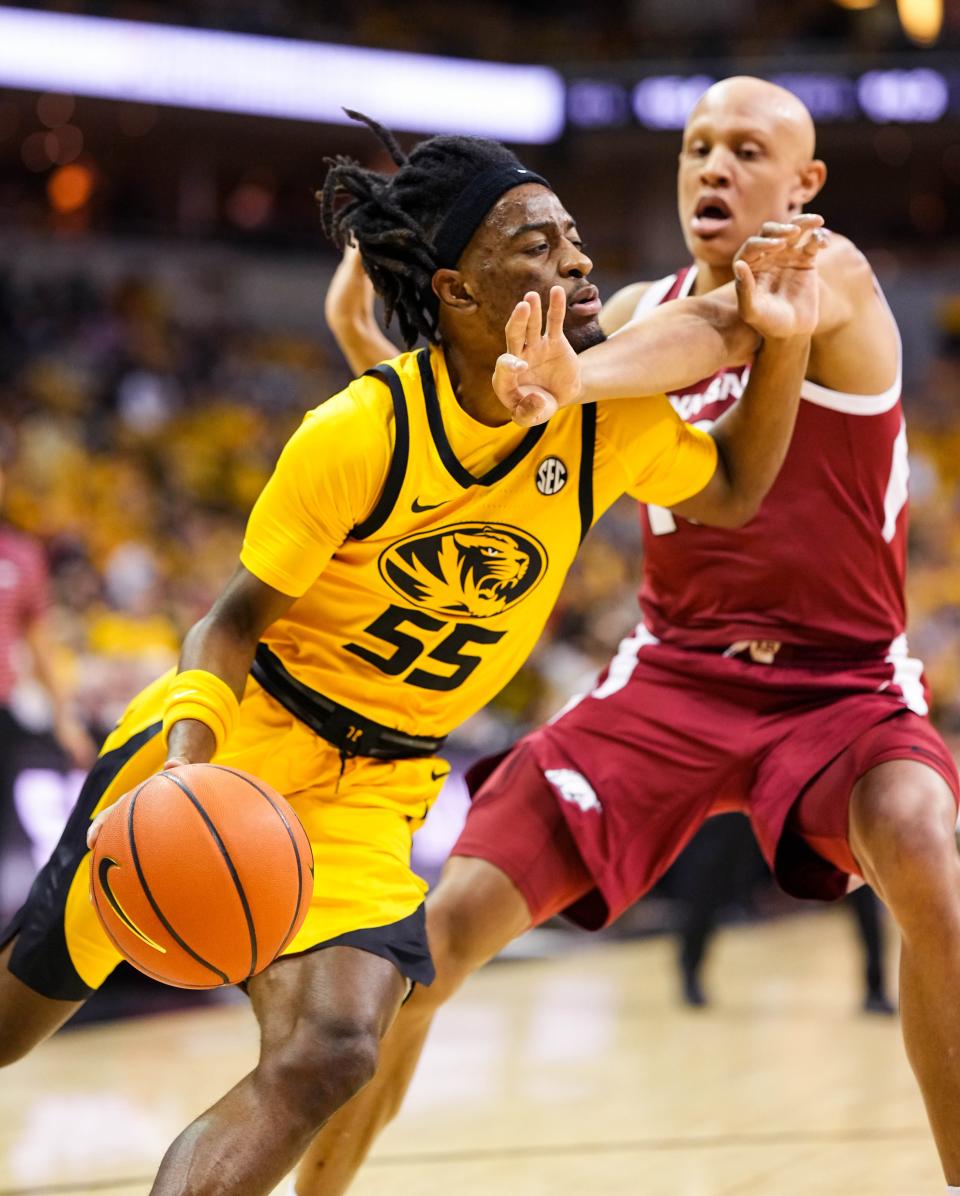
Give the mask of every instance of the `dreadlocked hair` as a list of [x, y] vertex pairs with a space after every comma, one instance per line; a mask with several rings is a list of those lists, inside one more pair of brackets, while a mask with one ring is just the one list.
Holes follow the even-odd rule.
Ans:
[[468, 136], [436, 136], [420, 143], [406, 156], [391, 133], [370, 118], [348, 110], [347, 115], [368, 125], [399, 168], [392, 176], [362, 167], [356, 160], [341, 156], [325, 159], [329, 169], [322, 188], [317, 194], [324, 231], [341, 250], [350, 239], [358, 245], [364, 268], [384, 302], [388, 324], [396, 315], [403, 341], [409, 349], [421, 335], [435, 343], [439, 338], [439, 304], [430, 282], [439, 265], [434, 240], [446, 214], [466, 185], [483, 170], [496, 165], [520, 165], [516, 155], [495, 141]]

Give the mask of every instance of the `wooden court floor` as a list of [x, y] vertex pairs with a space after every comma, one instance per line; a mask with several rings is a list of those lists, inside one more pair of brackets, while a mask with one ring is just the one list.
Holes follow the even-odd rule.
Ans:
[[[555, 958], [495, 964], [473, 979], [439, 1019], [411, 1097], [353, 1190], [356, 1196], [758, 1196], [915, 1196], [944, 1189], [895, 1020], [860, 1015], [857, 953], [849, 917], [829, 910], [722, 933], [707, 974], [716, 1003], [709, 1011], [685, 1011], [675, 1004], [671, 944], [664, 940], [582, 946]], [[0, 1196], [143, 1196], [162, 1152], [179, 1129], [247, 1070], [255, 1054], [255, 1027], [248, 1009], [242, 1004], [65, 1032], [0, 1077]]]

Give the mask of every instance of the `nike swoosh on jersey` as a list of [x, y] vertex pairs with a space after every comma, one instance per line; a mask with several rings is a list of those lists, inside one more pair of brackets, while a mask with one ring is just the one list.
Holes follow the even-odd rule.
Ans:
[[445, 770], [432, 770], [431, 775], [431, 779], [434, 781], [450, 775], [450, 768]]
[[414, 513], [421, 513], [436, 509], [440, 506], [445, 505], [446, 501], [434, 504], [421, 504], [416, 498], [411, 505], [411, 511]]

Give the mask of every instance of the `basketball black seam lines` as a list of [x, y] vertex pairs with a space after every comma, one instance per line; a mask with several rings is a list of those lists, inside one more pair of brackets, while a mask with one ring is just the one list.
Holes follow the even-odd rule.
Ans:
[[[123, 949], [103, 917], [97, 894], [97, 886], [92, 886], [91, 893], [94, 906], [100, 918], [102, 928], [113, 945], [120, 954], [124, 954]], [[168, 980], [160, 974], [146, 967], [143, 963], [138, 961], [134, 966], [149, 977], [159, 982], [169, 984]], [[195, 985], [183, 983], [177, 983], [178, 988], [206, 991], [210, 988], [206, 985]], [[145, 782], [138, 787], [137, 793], [143, 786]]]
[[298, 887], [296, 901], [292, 918], [279, 950], [278, 955], [288, 946], [293, 928], [295, 924], [303, 892], [303, 879], [302, 864], [294, 833], [282, 809], [277, 805], [269, 794], [256, 783], [253, 779], [237, 770], [232, 769], [222, 765], [211, 765], [221, 770], [225, 771], [245, 781], [265, 798], [281, 819], [290, 839], [294, 854], [297, 869]]
[[[150, 978], [164, 984], [170, 985], [170, 981], [159, 973], [152, 971], [139, 961], [132, 965]], [[209, 991], [210, 985], [199, 985], [177, 982], [176, 987], [183, 989], [202, 991]], [[111, 931], [104, 922], [103, 928], [109, 939], [119, 953], [123, 954], [123, 949]], [[99, 906], [94, 896], [94, 903], [99, 911]]]
[[132, 860], [144, 893], [160, 922], [179, 946], [196, 961], [216, 975], [226, 984], [231, 983], [229, 976], [198, 954], [176, 932], [163, 913], [156, 901], [147, 883], [140, 861], [134, 833], [134, 814], [136, 802], [142, 791], [142, 787], [132, 797], [128, 812], [128, 831]]
[[199, 800], [183, 780], [170, 771], [162, 775], [180, 787], [201, 815], [219, 850], [234, 882], [246, 918], [251, 948], [251, 964], [246, 978], [256, 973], [258, 949], [255, 924], [247, 897], [238, 873], [230, 855], [215, 825]]

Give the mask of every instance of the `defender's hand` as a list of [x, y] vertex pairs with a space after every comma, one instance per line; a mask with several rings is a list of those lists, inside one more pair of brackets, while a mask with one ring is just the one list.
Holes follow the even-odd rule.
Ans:
[[812, 335], [817, 327], [819, 315], [819, 284], [816, 269], [816, 254], [827, 244], [828, 235], [823, 229], [823, 218], [814, 214], [803, 214], [784, 224], [769, 222], [764, 224], [759, 235], [749, 238], [740, 249], [733, 263], [740, 316], [767, 340]]
[[530, 291], [515, 308], [505, 327], [507, 351], [498, 358], [493, 378], [493, 389], [518, 425], [527, 427], [543, 423], [561, 407], [573, 401], [580, 392], [580, 369], [577, 356], [564, 335], [563, 326], [566, 310], [566, 296], [561, 285], [551, 288], [545, 331], [543, 327], [540, 295]]

